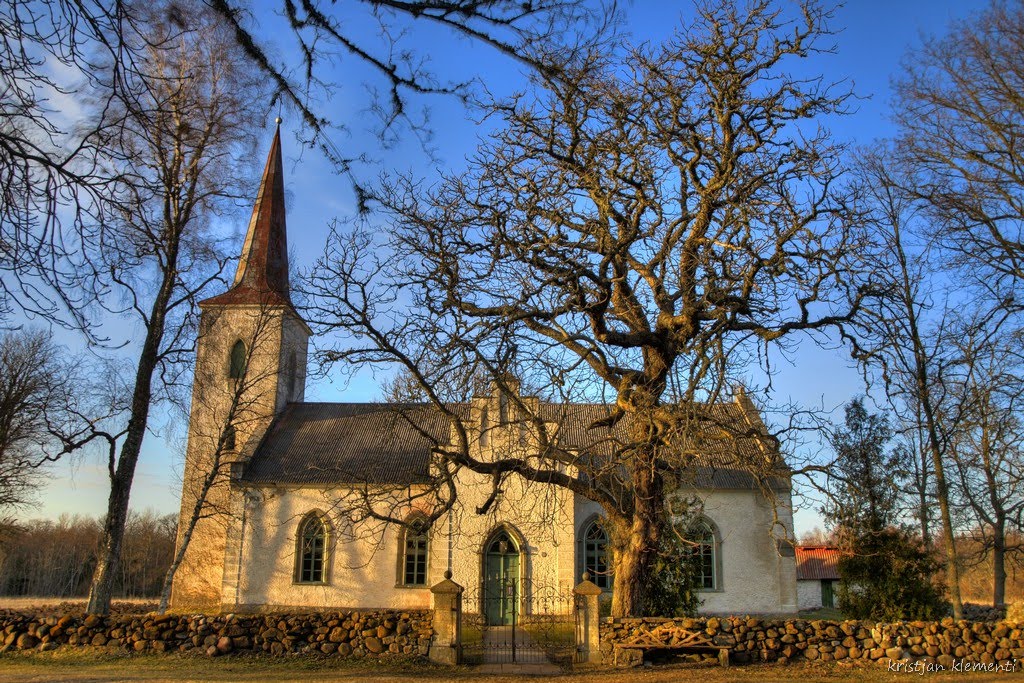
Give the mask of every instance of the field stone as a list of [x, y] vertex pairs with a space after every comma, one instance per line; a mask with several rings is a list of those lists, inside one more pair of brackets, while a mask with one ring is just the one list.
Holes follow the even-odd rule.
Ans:
[[22, 633], [21, 635], [17, 636], [16, 645], [18, 649], [31, 649], [35, 647], [39, 644], [39, 639], [34, 636], [27, 633]]
[[220, 652], [227, 654], [226, 653], [232, 652], [234, 645], [231, 638], [227, 636], [222, 636], [217, 640], [216, 647]]

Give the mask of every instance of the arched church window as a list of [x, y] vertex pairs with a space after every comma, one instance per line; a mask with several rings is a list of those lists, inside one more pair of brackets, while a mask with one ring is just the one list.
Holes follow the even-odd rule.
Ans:
[[406, 586], [425, 586], [427, 582], [427, 569], [429, 544], [428, 537], [428, 531], [425, 520], [421, 518], [416, 518], [405, 528], [404, 537], [402, 567], [403, 567], [402, 584]]
[[718, 551], [715, 531], [711, 524], [705, 519], [700, 519], [689, 529], [688, 539], [692, 544], [690, 552], [696, 563], [698, 589], [712, 590], [717, 589], [719, 583], [718, 570]]
[[237, 340], [233, 346], [230, 353], [229, 366], [229, 371], [228, 376], [232, 379], [240, 379], [244, 376], [246, 361], [246, 348], [243, 341]]
[[304, 518], [299, 527], [298, 534], [298, 560], [296, 570], [296, 582], [303, 583], [326, 583], [326, 560], [328, 536], [329, 530], [325, 520], [318, 512], [312, 512]]
[[612, 572], [610, 566], [610, 560], [608, 548], [608, 535], [600, 521], [596, 519], [584, 528], [583, 543], [584, 569], [590, 576], [590, 580], [602, 589], [609, 589], [612, 584]]

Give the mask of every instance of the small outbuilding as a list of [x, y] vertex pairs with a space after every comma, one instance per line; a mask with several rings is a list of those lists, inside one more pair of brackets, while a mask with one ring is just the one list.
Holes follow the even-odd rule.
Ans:
[[798, 609], [802, 610], [837, 607], [836, 590], [839, 579], [838, 564], [840, 553], [837, 548], [824, 546], [799, 546], [795, 550], [798, 603]]

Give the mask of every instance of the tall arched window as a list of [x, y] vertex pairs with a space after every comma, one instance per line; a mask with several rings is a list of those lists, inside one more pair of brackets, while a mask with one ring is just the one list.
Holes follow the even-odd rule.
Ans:
[[700, 518], [690, 529], [688, 536], [691, 543], [691, 553], [697, 565], [697, 589], [713, 590], [719, 586], [718, 568], [718, 551], [715, 532], [711, 524], [706, 520]]
[[237, 340], [233, 346], [230, 353], [229, 366], [229, 378], [235, 379], [239, 379], [243, 377], [245, 371], [246, 359], [246, 348], [243, 341]]
[[326, 520], [317, 512], [312, 512], [303, 519], [298, 530], [298, 552], [295, 581], [301, 583], [326, 583], [326, 570], [328, 531]]
[[416, 518], [405, 529], [404, 536], [402, 564], [402, 585], [409, 586], [425, 586], [427, 582], [428, 551], [429, 551], [428, 531], [425, 520], [421, 518]]
[[602, 589], [609, 589], [612, 584], [612, 573], [608, 549], [608, 538], [607, 533], [600, 521], [596, 519], [584, 528], [583, 541], [584, 570], [590, 575], [590, 580]]

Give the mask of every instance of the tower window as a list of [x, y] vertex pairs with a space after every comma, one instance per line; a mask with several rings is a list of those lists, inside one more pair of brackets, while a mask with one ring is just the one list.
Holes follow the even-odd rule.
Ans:
[[225, 428], [224, 437], [224, 449], [228, 451], [234, 451], [236, 448], [236, 440], [237, 436], [235, 427], [233, 425], [229, 425]]
[[233, 346], [230, 353], [229, 366], [229, 371], [228, 376], [232, 379], [241, 379], [245, 373], [246, 359], [246, 348], [244, 342], [238, 339]]

